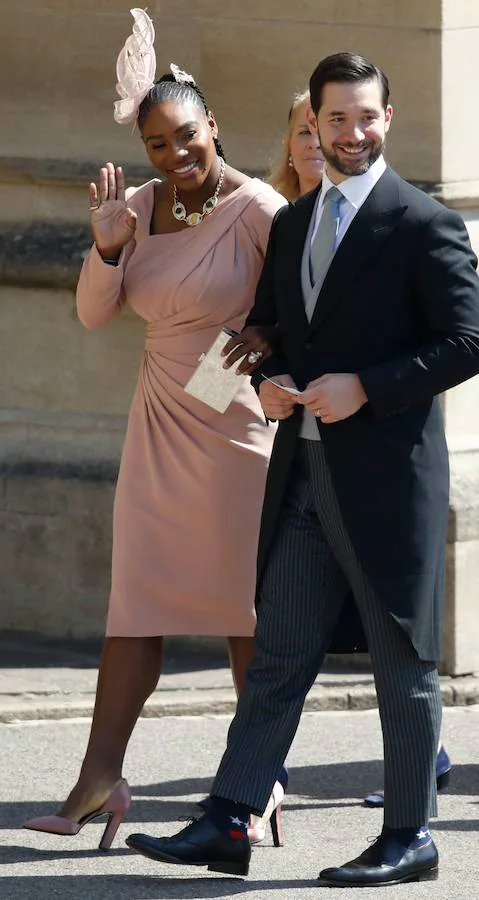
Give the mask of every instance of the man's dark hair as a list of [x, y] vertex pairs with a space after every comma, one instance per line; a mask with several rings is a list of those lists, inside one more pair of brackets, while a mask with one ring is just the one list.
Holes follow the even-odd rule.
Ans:
[[389, 97], [389, 85], [388, 80], [384, 72], [370, 61], [360, 55], [347, 52], [341, 52], [324, 58], [315, 69], [310, 79], [310, 87], [311, 105], [316, 116], [322, 103], [323, 88], [328, 83], [359, 83], [377, 79], [381, 89], [383, 107], [387, 108]]
[[[202, 92], [198, 85], [187, 82], [177, 82], [173, 74], [168, 73], [162, 76], [153, 86], [143, 100], [139, 107], [137, 119], [138, 128], [142, 134], [147, 116], [153, 108], [166, 101], [172, 101], [180, 104], [190, 102], [202, 109], [207, 117], [209, 113], [209, 108]], [[218, 138], [213, 138], [219, 156], [225, 159], [223, 148]]]

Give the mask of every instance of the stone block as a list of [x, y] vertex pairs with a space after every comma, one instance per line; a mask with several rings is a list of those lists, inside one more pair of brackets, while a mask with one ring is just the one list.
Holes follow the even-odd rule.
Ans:
[[30, 475], [11, 475], [4, 479], [4, 493], [1, 505], [2, 510], [15, 514], [25, 514], [29, 516], [53, 516], [64, 515], [67, 510], [67, 501], [64, 491], [58, 489], [54, 479], [51, 480], [48, 489], [44, 479]]
[[93, 596], [95, 600], [99, 594], [107, 599], [109, 591], [110, 581], [111, 553], [111, 518], [83, 517], [69, 520], [70, 527], [73, 531], [73, 537], [71, 549], [71, 561], [70, 578], [72, 587], [77, 595]]
[[[76, 317], [74, 295], [71, 291], [13, 287], [2, 285], [0, 289], [0, 322], [2, 370], [0, 389], [0, 408], [39, 409], [118, 416], [126, 414], [135, 388], [144, 342], [144, 322], [132, 314], [122, 316], [105, 329], [93, 332], [85, 330]], [[29, 364], [19, 365], [18, 342], [21, 322], [28, 322], [28, 327], [23, 326], [21, 332], [22, 357]]]
[[461, 675], [476, 672], [479, 667], [479, 539], [447, 544], [447, 558], [446, 597], [444, 631], [444, 671], [451, 675]]
[[75, 518], [86, 518], [92, 521], [97, 521], [103, 524], [108, 522], [112, 519], [115, 485], [102, 479], [95, 481], [89, 481], [85, 479], [77, 478], [68, 480], [68, 489], [65, 495], [66, 506], [69, 515]]
[[[470, 23], [444, 30], [442, 38], [442, 89], [441, 93], [442, 107], [442, 166], [441, 181], [446, 182], [462, 182], [464, 186], [463, 191], [467, 192], [467, 182], [473, 182], [477, 185], [478, 173], [477, 155], [473, 153], [458, 152], [458, 141], [464, 141], [469, 146], [477, 146], [479, 139], [479, 123], [476, 117], [471, 115], [471, 109], [475, 108], [477, 101], [477, 56], [479, 44], [479, 4], [476, 4], [476, 12]], [[464, 4], [455, 3], [456, 7], [460, 7]]]
[[[374, 26], [381, 22], [383, 27], [440, 29], [442, 23], [441, 4], [434, 0], [424, 0], [419, 4], [413, 0], [337, 0], [304, 0], [293, 8], [288, 0], [264, 0], [260, 3], [255, 0], [242, 0], [241, 5], [235, 0], [184, 0], [182, 7], [182, 17], [195, 17], [204, 22], [216, 22], [222, 19], [238, 22], [244, 20], [256, 23], [270, 23], [271, 26], [277, 22], [289, 23], [295, 21], [307, 25], [326, 24], [353, 25], [363, 28]], [[177, 18], [178, 8], [175, 0], [162, 0], [158, 18], [165, 16], [169, 19]]]
[[[93, 509], [91, 499], [96, 489], [88, 481], [84, 482], [85, 493], [90, 492], [90, 500], [82, 508], [78, 496], [80, 489], [77, 479], [5, 476], [3, 482], [8, 505], [0, 509], [0, 556], [2, 575], [0, 582], [0, 629], [21, 630], [62, 637], [96, 638], [104, 633], [104, 623], [109, 590], [111, 551], [111, 507], [109, 503], [99, 504]], [[97, 498], [103, 494], [112, 498], [112, 484], [96, 486]], [[74, 488], [69, 509], [67, 500], [72, 484]]]
[[477, 678], [466, 678], [462, 679], [457, 679], [452, 686], [454, 701], [454, 705], [459, 706], [466, 706], [479, 703], [479, 682]]
[[442, 0], [442, 26], [444, 30], [468, 29], [470, 28], [479, 27], [479, 6], [475, 0], [461, 0], [461, 3], [456, 0]]
[[315, 712], [329, 710], [344, 710], [348, 709], [348, 695], [346, 691], [336, 687], [330, 687], [323, 685], [315, 685], [311, 690], [307, 696], [304, 707], [304, 711], [309, 712]]
[[[479, 448], [479, 418], [477, 414], [477, 407], [479, 388], [479, 375], [448, 391], [444, 398], [443, 404], [446, 433], [450, 452], [458, 451], [457, 467], [468, 466], [468, 455], [463, 453], [463, 463], [461, 463], [459, 453], [463, 451], [469, 451], [473, 454], [475, 448]], [[477, 467], [477, 460], [472, 454], [470, 458], [473, 462], [472, 475]]]
[[61, 412], [49, 410], [24, 408], [20, 409], [0, 409], [0, 471], [7, 473], [51, 475], [61, 477], [79, 476], [114, 483], [116, 479], [123, 440], [126, 428], [126, 416], [115, 416]]
[[361, 685], [349, 689], [348, 694], [348, 707], [351, 709], [362, 710], [376, 708], [378, 704], [376, 692], [374, 686], [365, 686]]
[[0, 581], [0, 628], [35, 631], [39, 633], [64, 634], [72, 614], [71, 600], [69, 588], [69, 563], [71, 551], [71, 536], [65, 528], [64, 517], [0, 511], [0, 555], [2, 574]]
[[450, 707], [454, 705], [454, 693], [453, 688], [451, 684], [442, 682], [441, 685], [441, 691], [442, 703], [444, 707]]

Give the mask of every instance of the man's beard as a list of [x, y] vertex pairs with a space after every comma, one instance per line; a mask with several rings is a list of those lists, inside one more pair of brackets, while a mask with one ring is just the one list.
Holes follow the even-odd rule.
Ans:
[[385, 139], [382, 142], [372, 148], [368, 157], [359, 163], [353, 156], [350, 162], [339, 157], [335, 152], [327, 149], [321, 144], [321, 151], [328, 165], [343, 175], [350, 177], [365, 174], [383, 153], [385, 148]]

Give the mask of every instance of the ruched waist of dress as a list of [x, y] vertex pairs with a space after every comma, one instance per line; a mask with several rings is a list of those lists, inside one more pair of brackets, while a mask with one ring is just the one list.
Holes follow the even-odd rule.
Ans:
[[190, 328], [186, 322], [183, 326], [175, 325], [166, 325], [162, 322], [151, 322], [147, 324], [145, 346], [146, 351], [159, 353], [171, 359], [176, 359], [181, 356], [193, 354], [197, 359], [209, 349], [221, 329], [221, 325], [199, 329], [197, 323], [192, 323]]

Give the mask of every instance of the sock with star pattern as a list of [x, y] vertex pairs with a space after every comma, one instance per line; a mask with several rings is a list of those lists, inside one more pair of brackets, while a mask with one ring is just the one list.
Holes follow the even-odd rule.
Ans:
[[426, 845], [431, 841], [431, 837], [428, 826], [424, 825], [419, 827], [416, 826], [408, 828], [392, 829], [384, 825], [383, 833], [397, 840], [399, 844], [411, 850], [415, 850]]
[[205, 815], [215, 826], [220, 831], [232, 839], [244, 839], [247, 835], [247, 831], [250, 815], [252, 811], [251, 807], [220, 797], [212, 796], [210, 804]]

